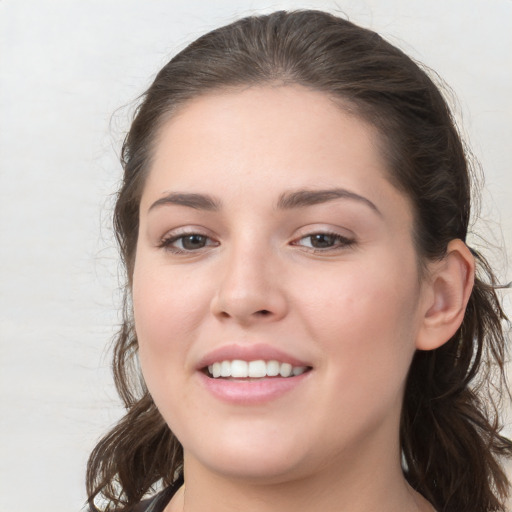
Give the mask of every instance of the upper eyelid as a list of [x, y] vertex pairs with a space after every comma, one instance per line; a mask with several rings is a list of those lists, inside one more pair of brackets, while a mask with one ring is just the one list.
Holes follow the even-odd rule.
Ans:
[[292, 243], [300, 241], [300, 240], [312, 237], [316, 235], [325, 235], [334, 237], [347, 242], [355, 243], [356, 241], [355, 236], [349, 236], [334, 232], [324, 231], [315, 231], [307, 234], [296, 237]]
[[196, 232], [191, 232], [187, 233], [182, 233], [165, 235], [162, 238], [163, 241], [168, 241], [172, 240], [173, 241], [192, 236], [198, 236], [203, 237], [210, 240], [215, 240], [210, 236], [202, 233]]
[[[219, 242], [212, 236], [199, 229], [178, 228], [169, 231], [157, 240], [156, 247], [159, 249], [163, 249], [167, 251], [179, 253], [179, 252], [186, 253], [197, 253], [202, 249], [210, 249], [215, 246], [219, 245]], [[193, 235], [198, 235], [207, 239], [212, 243], [207, 243], [204, 247], [194, 250], [181, 249], [178, 247], [173, 247], [173, 244], [181, 239]]]
[[309, 236], [316, 234], [326, 234], [348, 238], [353, 239], [357, 238], [355, 233], [350, 229], [345, 227], [339, 226], [330, 226], [318, 224], [311, 224], [302, 227], [296, 230], [297, 235], [293, 235], [295, 239], [301, 238]]
[[182, 226], [180, 227], [174, 228], [167, 231], [160, 238], [160, 240], [163, 240], [176, 237], [177, 238], [184, 236], [191, 235], [198, 235], [203, 236], [214, 239], [215, 238], [210, 231], [204, 228], [197, 226]]
[[[175, 254], [188, 255], [197, 255], [209, 250], [220, 245], [216, 240], [209, 236], [195, 232], [191, 232], [187, 233], [182, 233], [165, 235], [159, 242], [157, 246], [158, 249], [162, 249], [167, 252]], [[189, 249], [177, 247], [173, 245], [180, 240], [192, 235], [197, 235], [205, 238], [213, 243], [207, 243], [202, 247], [194, 249]]]
[[[313, 225], [302, 226], [302, 227], [295, 230], [295, 234], [290, 237], [290, 243], [296, 242], [304, 238], [318, 234], [322, 234], [334, 236], [349, 240], [356, 241], [357, 239], [355, 233], [347, 228], [339, 228], [339, 229], [328, 227], [317, 226]], [[188, 225], [174, 228], [168, 231], [158, 239], [159, 243], [163, 243], [172, 239], [177, 239], [192, 235], [198, 235], [203, 236], [211, 240], [219, 242], [218, 237], [209, 230], [201, 226]]]

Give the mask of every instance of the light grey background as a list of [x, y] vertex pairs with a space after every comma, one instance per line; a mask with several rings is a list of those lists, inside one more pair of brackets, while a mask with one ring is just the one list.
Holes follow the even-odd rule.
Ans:
[[[0, 0], [0, 507], [0, 511], [19, 512], [30, 510], [53, 512], [79, 510], [85, 501], [83, 486], [85, 461], [96, 440], [120, 414], [108, 367], [110, 355], [106, 349], [118, 321], [117, 258], [110, 230], [111, 196], [121, 175], [117, 155], [131, 109], [116, 110], [134, 100], [169, 56], [203, 32], [245, 14], [270, 11], [279, 8], [312, 7], [344, 12], [352, 19], [378, 31], [407, 52], [436, 70], [452, 87], [458, 97], [465, 130], [488, 178], [479, 232], [500, 246], [504, 241], [512, 262], [512, 127], [512, 0], [350, 0], [298, 2], [247, 0], [199, 1], [143, 0]], [[512, 271], [506, 272], [505, 253], [497, 251], [492, 258], [499, 263], [503, 280], [512, 280]], [[510, 293], [506, 298], [511, 314]]]

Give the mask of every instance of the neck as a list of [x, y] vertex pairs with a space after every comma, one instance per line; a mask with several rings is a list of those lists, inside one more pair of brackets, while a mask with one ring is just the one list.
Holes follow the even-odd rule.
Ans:
[[277, 479], [240, 479], [210, 471], [191, 457], [185, 458], [185, 485], [172, 501], [165, 512], [239, 512], [242, 503], [244, 512], [319, 512], [366, 512], [378, 510], [382, 512], [396, 512], [397, 510], [411, 512], [433, 512], [433, 508], [418, 494], [409, 487], [402, 473], [399, 458], [390, 465], [388, 459], [383, 464], [381, 447], [379, 456], [370, 461], [365, 457], [346, 457], [345, 468], [332, 464], [326, 465], [322, 470], [283, 481]]

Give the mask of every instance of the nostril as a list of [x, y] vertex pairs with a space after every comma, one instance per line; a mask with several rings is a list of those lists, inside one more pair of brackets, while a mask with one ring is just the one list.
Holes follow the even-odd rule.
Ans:
[[267, 310], [260, 310], [255, 313], [261, 316], [267, 316], [271, 314], [271, 312]]

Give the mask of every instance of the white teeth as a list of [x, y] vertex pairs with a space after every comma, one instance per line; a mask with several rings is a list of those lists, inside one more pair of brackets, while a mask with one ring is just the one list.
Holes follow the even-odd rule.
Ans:
[[251, 378], [259, 378], [264, 377], [266, 376], [266, 372], [267, 370], [265, 361], [261, 360], [256, 360], [258, 361], [253, 361], [249, 362], [248, 369], [248, 376]]
[[280, 375], [283, 377], [289, 377], [291, 374], [292, 376], [292, 365], [288, 363], [282, 363], [280, 369]]
[[236, 378], [247, 378], [248, 376], [248, 363], [245, 361], [239, 360], [235, 360], [231, 362], [231, 377]]
[[217, 362], [212, 365], [213, 367], [211, 371], [211, 372], [214, 377], [217, 377], [221, 376], [221, 364]]
[[222, 361], [224, 362], [220, 363], [220, 376], [223, 377], [227, 377], [231, 376], [231, 365], [229, 361]]
[[288, 363], [281, 363], [275, 360], [266, 361], [262, 360], [256, 360], [248, 362], [240, 360], [225, 360], [220, 362], [216, 362], [208, 366], [208, 371], [213, 378], [225, 377], [242, 378], [254, 378], [275, 377], [280, 376], [285, 378], [300, 375], [306, 371], [308, 367], [302, 366], [295, 367]]
[[266, 367], [267, 365], [267, 375], [271, 377], [279, 375], [280, 369], [280, 364], [278, 361], [272, 360], [267, 362]]

